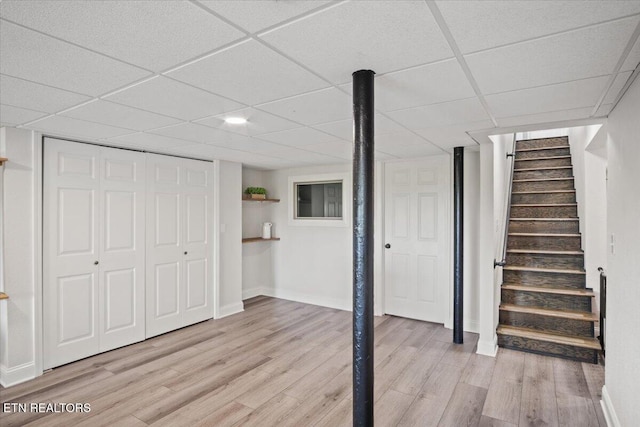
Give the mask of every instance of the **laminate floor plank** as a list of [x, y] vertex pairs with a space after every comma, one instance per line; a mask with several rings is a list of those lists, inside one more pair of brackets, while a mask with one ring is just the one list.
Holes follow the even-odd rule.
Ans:
[[[12, 403], [90, 403], [92, 411], [83, 414], [0, 412], [0, 423], [3, 427], [20, 426], [74, 427], [141, 426], [171, 427], [260, 425], [265, 427], [350, 426], [352, 421], [352, 313], [266, 297], [258, 297], [248, 301], [243, 312], [217, 320], [207, 321], [53, 369], [37, 379], [7, 389], [0, 387], [0, 401]], [[425, 426], [470, 425], [487, 427], [604, 425], [604, 418], [599, 404], [604, 377], [604, 367], [500, 349], [495, 359], [475, 354], [478, 336], [465, 332], [463, 345], [452, 344], [452, 331], [435, 324], [387, 315], [375, 318], [374, 358], [376, 426]]]

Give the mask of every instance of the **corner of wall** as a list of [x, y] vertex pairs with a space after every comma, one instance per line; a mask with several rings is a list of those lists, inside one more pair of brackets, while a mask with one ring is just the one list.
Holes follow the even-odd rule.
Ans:
[[607, 425], [607, 426], [612, 427], [621, 427], [622, 425], [618, 418], [606, 386], [605, 384], [602, 388], [602, 400], [600, 401]]

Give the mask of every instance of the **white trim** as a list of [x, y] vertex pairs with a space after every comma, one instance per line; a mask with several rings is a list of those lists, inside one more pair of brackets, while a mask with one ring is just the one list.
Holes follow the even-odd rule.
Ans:
[[322, 297], [313, 294], [303, 293], [282, 289], [270, 289], [264, 288], [265, 293], [263, 295], [281, 299], [319, 306], [341, 310], [346, 311], [352, 311], [351, 304], [343, 299]]
[[213, 263], [213, 318], [216, 319], [223, 317], [220, 305], [220, 219], [220, 160], [214, 160], [213, 163], [213, 219], [213, 255], [212, 259]]
[[[351, 227], [352, 185], [352, 175], [348, 172], [336, 172], [332, 173], [305, 175], [288, 175], [288, 185], [287, 194], [288, 198], [285, 202], [287, 206], [288, 225], [300, 227]], [[323, 220], [321, 219], [294, 219], [296, 198], [294, 192], [294, 184], [302, 182], [320, 182], [322, 181], [342, 181], [342, 196], [343, 214], [342, 219]]]
[[39, 376], [43, 374], [44, 349], [43, 348], [43, 234], [42, 226], [43, 220], [43, 166], [44, 144], [44, 136], [40, 133], [32, 132], [34, 156], [34, 187], [33, 191], [34, 197], [34, 259], [34, 338], [33, 346], [34, 352], [34, 376]]
[[240, 302], [236, 303], [230, 304], [220, 307], [220, 316], [216, 319], [219, 319], [225, 317], [245, 311], [244, 310], [244, 306], [243, 302]]
[[8, 368], [4, 366], [0, 366], [0, 384], [6, 388], [34, 379], [38, 374], [36, 372], [36, 364], [33, 362], [29, 362], [12, 368]]
[[620, 427], [622, 426], [614, 408], [611, 399], [605, 384], [602, 388], [602, 400], [600, 401], [606, 422], [608, 427]]
[[498, 351], [497, 336], [498, 335], [494, 335], [494, 339], [490, 341], [479, 340], [477, 344], [477, 349], [476, 353], [482, 355], [493, 357], [496, 357]]
[[272, 290], [266, 287], [256, 287], [248, 289], [244, 289], [242, 293], [242, 301], [252, 298], [263, 295], [268, 296], [271, 292], [272, 294]]

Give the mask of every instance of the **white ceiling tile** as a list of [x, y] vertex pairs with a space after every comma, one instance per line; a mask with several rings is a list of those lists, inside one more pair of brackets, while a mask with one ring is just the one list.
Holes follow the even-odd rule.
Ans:
[[550, 123], [561, 122], [569, 120], [583, 119], [589, 117], [593, 107], [585, 107], [576, 109], [542, 113], [510, 117], [497, 119], [499, 127], [509, 127], [536, 124], [543, 124], [548, 127]]
[[640, 38], [639, 36], [620, 69], [621, 72], [626, 71], [632, 71], [636, 69], [640, 62]]
[[317, 8], [330, 2], [327, 1], [313, 1], [309, 0], [301, 1], [280, 1], [248, 0], [240, 1], [234, 0], [230, 1], [218, 0], [199, 0], [199, 2], [215, 12], [223, 16], [243, 28], [249, 32], [253, 33]]
[[594, 78], [565, 83], [497, 94], [487, 96], [486, 100], [491, 110], [496, 118], [526, 115], [565, 110], [592, 106], [596, 104], [604, 89], [609, 77], [604, 76]]
[[[299, 124], [253, 108], [244, 109], [218, 115], [202, 119], [196, 121], [197, 123], [229, 132], [251, 136], [272, 132], [300, 127]], [[240, 117], [246, 119], [247, 123], [243, 125], [237, 125], [227, 124], [224, 120], [229, 117]]]
[[[347, 119], [312, 126], [316, 129], [330, 134], [347, 141], [353, 141], [354, 135], [354, 124], [353, 119]], [[376, 114], [374, 118], [375, 134], [376, 136], [384, 134], [403, 131], [404, 128], [381, 114]]]
[[312, 144], [316, 144], [326, 142], [332, 142], [336, 140], [334, 136], [326, 134], [317, 130], [306, 127], [304, 128], [299, 128], [266, 134], [261, 135], [257, 138], [276, 143], [294, 147], [298, 147]]
[[602, 104], [598, 109], [595, 115], [595, 117], [607, 117], [609, 113], [610, 113], [613, 106], [612, 104]]
[[132, 133], [131, 130], [71, 118], [60, 116], [52, 116], [29, 125], [28, 128], [52, 134], [61, 135], [77, 136], [94, 140]]
[[[208, 52], [244, 36], [242, 32], [191, 3], [184, 1], [49, 1], [31, 1], [2, 2], [0, 8], [2, 17], [26, 26], [121, 60], [150, 70], [161, 71], [201, 54]], [[69, 25], [59, 25], [63, 21]]]
[[456, 147], [474, 147], [479, 144], [469, 136], [465, 134], [464, 135], [457, 137], [444, 141], [437, 143], [433, 143], [445, 151], [449, 151]]
[[604, 97], [603, 103], [613, 103], [631, 75], [633, 71], [628, 71], [626, 72], [622, 72], [617, 75], [605, 98]]
[[350, 160], [353, 158], [353, 148], [352, 144], [344, 141], [337, 141], [333, 142], [329, 142], [325, 143], [315, 144], [304, 146], [305, 150], [311, 151], [336, 157], [343, 159]]
[[79, 119], [142, 131], [179, 123], [180, 120], [123, 105], [101, 100], [97, 100], [65, 112], [60, 114], [62, 115]]
[[183, 123], [181, 124], [148, 131], [150, 133], [206, 144], [224, 143], [226, 140], [240, 136], [208, 127], [192, 123]]
[[149, 75], [149, 72], [40, 34], [2, 20], [0, 27], [0, 50], [2, 54], [0, 65], [0, 73], [79, 93], [97, 96], [127, 85]]
[[374, 156], [376, 161], [380, 161], [397, 159], [398, 157], [390, 154], [379, 151], [376, 151]]
[[248, 152], [259, 153], [267, 152], [287, 148], [282, 145], [254, 138], [236, 134], [230, 134], [231, 137], [219, 140], [213, 143], [215, 145]]
[[108, 100], [161, 114], [186, 120], [192, 120], [214, 115], [241, 108], [243, 105], [164, 77], [158, 77], [150, 80], [104, 98]]
[[175, 152], [176, 154], [210, 160], [218, 159], [236, 162], [241, 162], [243, 157], [247, 154], [240, 151], [218, 146], [206, 144], [197, 144], [178, 148]]
[[268, 32], [261, 36], [266, 41], [335, 83], [343, 83], [349, 81], [353, 72], [360, 69], [370, 69], [379, 73], [384, 73], [451, 57], [453, 54], [424, 1], [357, 1], [344, 3], [296, 21], [292, 23]]
[[429, 143], [424, 138], [411, 132], [405, 130], [400, 132], [376, 136], [374, 144], [376, 149], [387, 152], [386, 148], [399, 146], [422, 145]]
[[168, 73], [173, 78], [238, 101], [250, 105], [266, 102], [317, 89], [327, 87], [327, 83], [281, 55], [253, 40], [249, 40], [226, 49]]
[[329, 88], [265, 104], [259, 105], [258, 108], [286, 118], [306, 125], [310, 125], [344, 119], [352, 117], [352, 98], [343, 92], [335, 88]]
[[133, 133], [108, 139], [109, 142], [113, 142], [128, 143], [135, 146], [150, 150], [156, 150], [168, 148], [174, 148], [183, 147], [191, 145], [195, 145], [193, 141], [190, 141], [153, 134], [141, 132]]
[[489, 120], [482, 120], [484, 121], [473, 122], [469, 122], [461, 124], [449, 126], [439, 126], [422, 129], [416, 129], [415, 132], [437, 145], [444, 148], [448, 148], [457, 145], [453, 145], [460, 141], [462, 146], [469, 145], [468, 142], [469, 138], [467, 132], [482, 130], [486, 130], [494, 128], [493, 122]]
[[474, 97], [462, 100], [442, 103], [426, 106], [413, 108], [386, 113], [399, 123], [411, 129], [421, 129], [430, 127], [451, 125], [484, 120], [488, 120], [489, 118], [484, 108], [478, 99]]
[[406, 70], [383, 75], [375, 79], [375, 101], [377, 110], [389, 111], [472, 97], [476, 94], [457, 61], [453, 59], [445, 61], [413, 68]]
[[489, 94], [605, 75], [612, 73], [624, 49], [640, 18], [631, 18], [558, 35], [483, 52], [466, 56], [467, 62], [483, 94]]
[[348, 160], [342, 158], [295, 148], [287, 148], [279, 151], [268, 152], [269, 156], [281, 158], [298, 162], [314, 164], [335, 164], [344, 163]]
[[19, 125], [31, 121], [38, 119], [47, 115], [47, 113], [40, 112], [21, 108], [8, 105], [0, 104], [0, 123], [7, 125]]
[[50, 113], [54, 113], [89, 100], [90, 97], [54, 88], [4, 75], [0, 75], [0, 102], [22, 108]]
[[636, 1], [548, 1], [452, 1], [448, 0], [436, 2], [456, 42], [463, 53], [467, 53], [568, 30], [633, 14], [640, 12], [640, 3]]

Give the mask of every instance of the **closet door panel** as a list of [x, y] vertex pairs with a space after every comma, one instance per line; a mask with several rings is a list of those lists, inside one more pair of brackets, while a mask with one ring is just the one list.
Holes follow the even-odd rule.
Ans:
[[100, 291], [101, 299], [101, 338], [100, 351], [105, 351], [135, 342], [143, 340], [145, 336], [145, 303], [144, 299], [145, 287], [145, 209], [146, 179], [145, 168], [146, 156], [142, 153], [109, 148], [101, 148], [102, 176], [101, 186], [103, 199], [101, 217], [101, 240], [102, 244], [100, 257], [101, 271]]
[[99, 259], [100, 172], [99, 152], [92, 146], [47, 138], [44, 151], [44, 177], [43, 277], [44, 369], [50, 368], [97, 353], [99, 349], [99, 267], [96, 263]]

